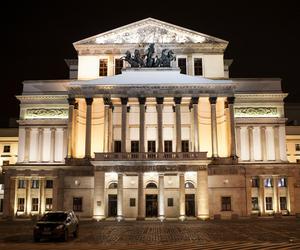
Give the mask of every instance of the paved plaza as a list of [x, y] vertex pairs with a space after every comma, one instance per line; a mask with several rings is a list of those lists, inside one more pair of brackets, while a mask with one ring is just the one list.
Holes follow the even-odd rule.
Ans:
[[158, 221], [124, 221], [119, 223], [114, 221], [104, 221], [100, 222], [88, 221], [81, 221], [79, 237], [77, 239], [71, 238], [66, 242], [43, 241], [39, 243], [34, 243], [32, 237], [33, 222], [29, 221], [13, 221], [15, 222], [3, 221], [0, 222], [0, 249], [58, 249], [124, 249], [128, 250], [133, 249], [239, 249], [300, 249], [300, 220], [292, 218], [272, 219], [274, 218], [262, 219], [245, 219], [226, 221], [187, 221], [183, 222], [177, 221], [167, 221], [162, 223]]

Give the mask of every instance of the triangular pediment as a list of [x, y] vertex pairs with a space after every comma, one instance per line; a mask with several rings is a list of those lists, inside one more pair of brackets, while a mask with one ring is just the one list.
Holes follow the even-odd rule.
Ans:
[[116, 29], [99, 34], [95, 36], [84, 39], [74, 43], [74, 45], [87, 44], [129, 44], [152, 43], [170, 44], [179, 43], [228, 43], [227, 41], [214, 37], [210, 36], [191, 30], [178, 26], [165, 22], [152, 18], [147, 18], [142, 20], [126, 25]]

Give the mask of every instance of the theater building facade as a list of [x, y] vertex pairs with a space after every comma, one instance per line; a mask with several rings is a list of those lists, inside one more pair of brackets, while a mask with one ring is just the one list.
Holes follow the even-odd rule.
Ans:
[[11, 217], [38, 215], [51, 210], [74, 210], [79, 216], [97, 219], [115, 218], [119, 220], [130, 218], [142, 219], [155, 218], [162, 220], [169, 218], [189, 219], [228, 218], [243, 216], [294, 215], [300, 212], [300, 165], [287, 162], [284, 106], [283, 99], [288, 95], [282, 92], [280, 79], [229, 78], [230, 60], [224, 60], [223, 55], [229, 42], [152, 18], [148, 18], [77, 42], [73, 44], [78, 54], [78, 65], [76, 60], [68, 60], [73, 79], [55, 80], [23, 81], [23, 93], [17, 97], [20, 103], [18, 160], [15, 165], [5, 166], [4, 216]]

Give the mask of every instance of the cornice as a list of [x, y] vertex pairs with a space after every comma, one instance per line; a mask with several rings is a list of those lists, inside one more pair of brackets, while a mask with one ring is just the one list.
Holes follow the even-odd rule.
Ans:
[[51, 103], [55, 104], [59, 103], [64, 104], [68, 104], [67, 100], [68, 96], [69, 95], [17, 95], [16, 97], [22, 104], [31, 103]]

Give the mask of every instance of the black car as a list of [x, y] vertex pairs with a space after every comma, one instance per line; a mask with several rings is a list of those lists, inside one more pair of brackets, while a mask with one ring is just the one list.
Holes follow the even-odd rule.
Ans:
[[79, 227], [78, 219], [73, 211], [57, 211], [53, 212], [49, 212], [44, 215], [36, 224], [34, 228], [33, 233], [34, 241], [38, 242], [43, 238], [49, 238], [60, 239], [66, 241], [68, 240], [69, 234], [73, 234], [74, 237], [78, 237]]

